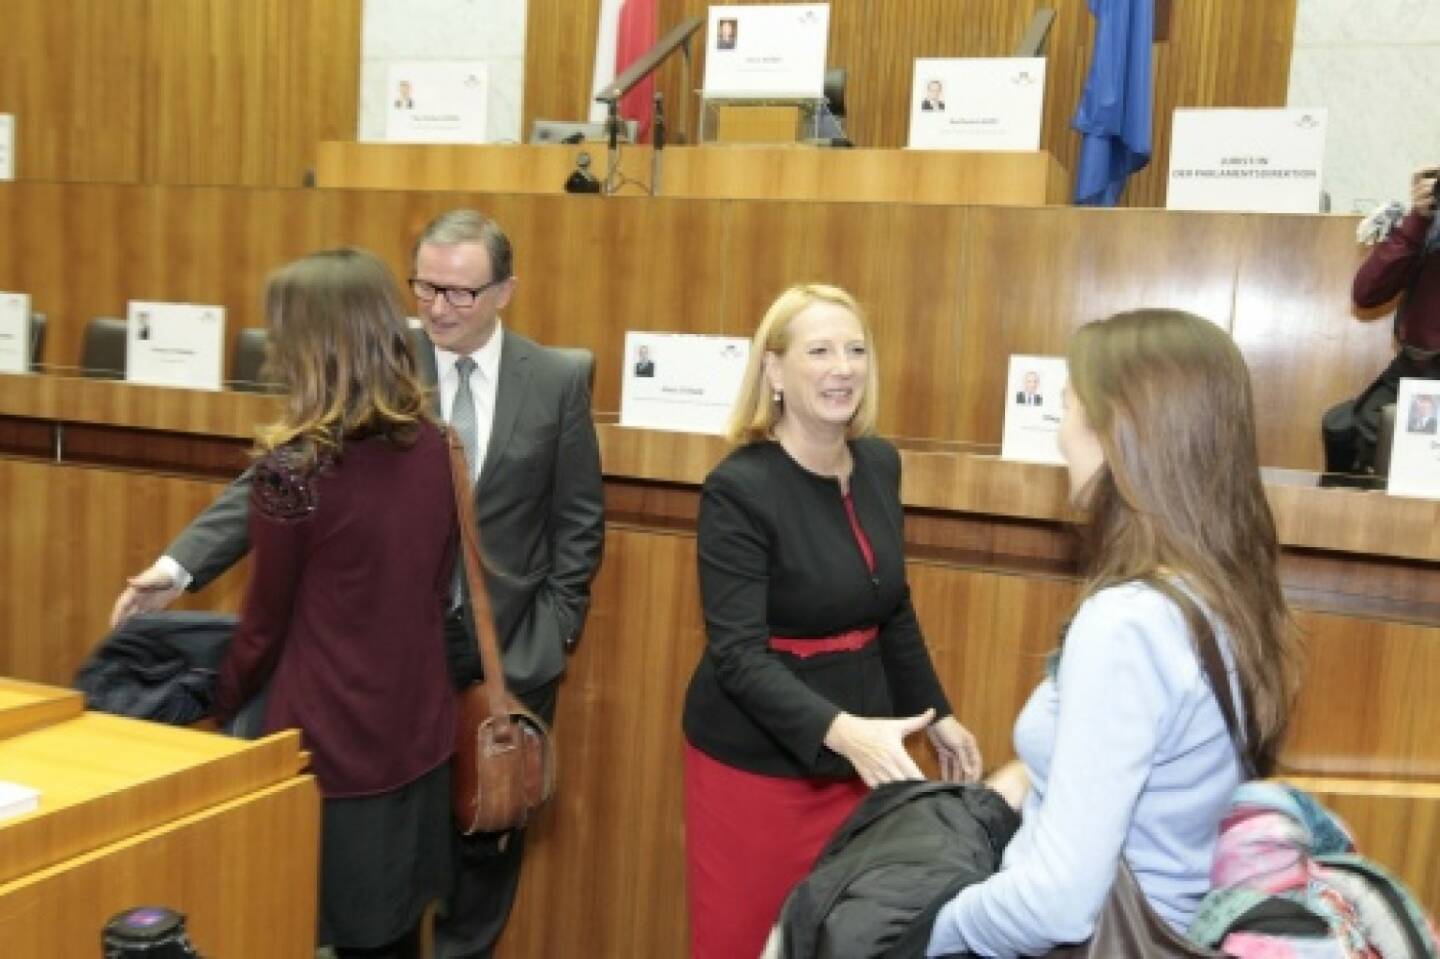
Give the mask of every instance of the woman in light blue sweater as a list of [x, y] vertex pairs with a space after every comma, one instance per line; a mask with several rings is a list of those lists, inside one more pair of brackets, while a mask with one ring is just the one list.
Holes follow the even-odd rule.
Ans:
[[1272, 767], [1297, 679], [1297, 641], [1278, 585], [1278, 541], [1258, 471], [1249, 371], [1229, 336], [1204, 320], [1181, 312], [1149, 310], [1123, 314], [1081, 328], [1071, 340], [1060, 444], [1069, 469], [1072, 501], [1087, 513], [1087, 574], [1079, 603], [1048, 676], [1033, 693], [1015, 725], [1014, 742], [1020, 761], [998, 772], [991, 782], [1022, 812], [1022, 823], [993, 878], [966, 889], [940, 911], [927, 955], [1032, 956], [1088, 938], [1124, 858], [1150, 905], [1177, 930], [1185, 929], [1206, 889], [1219, 820], [1241, 775], [1241, 763], [1195, 649], [1203, 632], [1215, 637], [1230, 672], [1233, 699], [1240, 704], [1248, 747], [1262, 773]]

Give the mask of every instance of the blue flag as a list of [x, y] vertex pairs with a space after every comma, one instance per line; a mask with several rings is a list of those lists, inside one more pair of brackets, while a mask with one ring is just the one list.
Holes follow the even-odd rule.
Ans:
[[1115, 206], [1130, 175], [1148, 164], [1152, 150], [1151, 125], [1152, 110], [1151, 53], [1154, 30], [1154, 0], [1089, 0], [1089, 8], [1096, 21], [1094, 52], [1090, 70], [1072, 126], [1082, 135], [1074, 199], [1077, 204]]

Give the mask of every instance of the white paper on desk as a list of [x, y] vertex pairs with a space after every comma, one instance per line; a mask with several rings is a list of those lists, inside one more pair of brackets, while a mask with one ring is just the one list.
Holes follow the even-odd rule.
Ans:
[[30, 371], [32, 339], [30, 296], [24, 293], [0, 292], [0, 373], [25, 373]]
[[0, 181], [10, 181], [15, 179], [15, 117], [11, 114], [0, 113]]
[[804, 4], [716, 5], [709, 7], [703, 91], [709, 99], [818, 99], [823, 97], [830, 13], [829, 3]]
[[392, 142], [413, 143], [486, 143], [489, 93], [488, 67], [486, 61], [466, 60], [462, 61], [407, 61], [393, 63], [388, 69], [387, 106], [384, 140]]
[[1387, 489], [1393, 495], [1426, 498], [1440, 498], [1440, 418], [1440, 381], [1406, 378], [1401, 380], [1396, 404], [1394, 432]]
[[1068, 379], [1067, 365], [1064, 357], [1023, 355], [1011, 355], [1005, 397], [1005, 412], [1002, 445], [1002, 459], [1031, 462], [1064, 464], [1058, 440], [1063, 406], [1063, 392]]
[[39, 791], [31, 787], [7, 781], [0, 781], [0, 820], [2, 820], [34, 811], [38, 808]]
[[743, 378], [749, 354], [749, 339], [732, 337], [628, 331], [625, 340], [620, 426], [637, 428], [723, 435]]
[[141, 301], [131, 301], [128, 306], [126, 381], [158, 386], [213, 390], [221, 390], [225, 311], [223, 306]]
[[951, 59], [915, 59], [912, 86], [908, 148], [917, 149], [995, 151], [1034, 151], [1039, 149], [1045, 85], [1045, 58], [955, 58]]

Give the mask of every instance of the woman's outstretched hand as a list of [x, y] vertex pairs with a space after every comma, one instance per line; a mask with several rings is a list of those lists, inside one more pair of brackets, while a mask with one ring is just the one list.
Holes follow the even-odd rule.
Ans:
[[926, 778], [904, 747], [904, 739], [930, 725], [934, 714], [933, 708], [916, 716], [891, 719], [865, 718], [841, 712], [833, 721], [824, 739], [825, 746], [849, 760], [868, 787], [872, 787], [891, 782]]

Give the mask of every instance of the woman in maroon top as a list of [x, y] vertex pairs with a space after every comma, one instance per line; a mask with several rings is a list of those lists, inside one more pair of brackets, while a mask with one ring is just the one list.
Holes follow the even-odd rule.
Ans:
[[738, 447], [708, 475], [702, 491], [698, 531], [699, 574], [708, 643], [688, 689], [684, 713], [687, 847], [692, 959], [725, 959], [759, 954], [788, 889], [808, 871], [826, 840], [873, 785], [923, 776], [905, 748], [904, 737], [925, 728], [939, 754], [942, 775], [954, 780], [978, 777], [980, 758], [973, 737], [956, 721], [936, 675], [911, 604], [904, 566], [899, 456], [893, 446], [873, 436], [878, 383], [870, 331], [854, 298], [834, 287], [812, 284], [789, 289], [770, 307], [752, 341], [750, 359], [729, 430]]
[[264, 295], [272, 342], [271, 371], [286, 392], [282, 416], [259, 431], [249, 518], [253, 565], [239, 626], [220, 674], [215, 717], [223, 723], [269, 681], [265, 729], [300, 728], [323, 796], [319, 939], [343, 955], [419, 956], [418, 925], [426, 904], [443, 894], [449, 871], [448, 764], [453, 745], [454, 705], [442, 644], [442, 619], [449, 598], [456, 529], [446, 446], [432, 421], [410, 352], [399, 291], [386, 267], [368, 252], [346, 249], [312, 254], [275, 272]]

